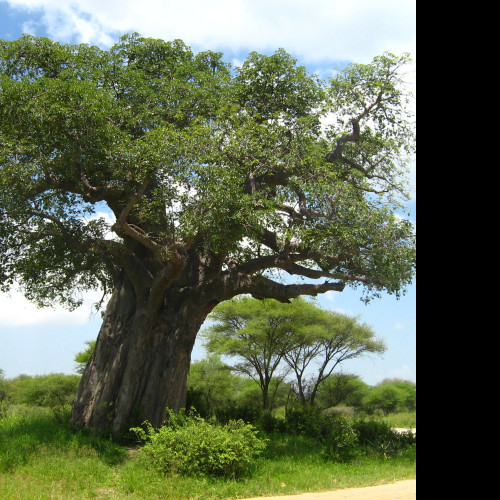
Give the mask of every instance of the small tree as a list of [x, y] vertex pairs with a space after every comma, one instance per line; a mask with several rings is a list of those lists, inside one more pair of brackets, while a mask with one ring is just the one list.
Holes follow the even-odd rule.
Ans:
[[62, 421], [65, 417], [74, 399], [80, 379], [79, 375], [51, 374], [32, 377], [21, 375], [12, 380], [13, 401], [17, 403], [33, 406], [43, 407], [51, 410], [56, 418]]
[[357, 318], [334, 312], [317, 310], [313, 318], [299, 318], [295, 331], [295, 341], [290, 348], [284, 355], [284, 359], [296, 375], [297, 394], [301, 403], [314, 405], [320, 385], [343, 363], [348, 360], [357, 358], [370, 354], [383, 354], [386, 349], [384, 342], [375, 338], [375, 333], [371, 327], [363, 323]]
[[361, 380], [359, 376], [346, 373], [334, 373], [319, 387], [316, 397], [316, 403], [319, 408], [326, 409], [342, 405], [357, 408], [361, 406], [363, 398], [369, 386]]
[[[204, 332], [207, 351], [236, 358], [233, 369], [248, 375], [258, 383], [262, 391], [264, 409], [270, 409], [272, 405], [272, 396], [269, 391], [273, 377], [281, 382], [291, 372], [295, 373], [297, 394], [301, 403], [313, 405], [320, 386], [342, 362], [359, 357], [368, 353], [381, 353], [385, 351], [385, 343], [376, 339], [372, 329], [354, 318], [324, 310], [303, 299], [296, 299], [290, 304], [283, 304], [273, 300], [259, 301], [249, 298], [243, 298], [223, 304], [217, 308], [211, 316], [215, 323]], [[317, 371], [311, 376], [313, 367]]]
[[239, 379], [231, 373], [231, 369], [216, 356], [209, 356], [208, 358], [192, 364], [188, 380], [188, 393], [190, 402], [201, 415], [211, 416], [214, 415], [217, 409], [227, 404], [235, 399], [239, 384]]
[[366, 412], [373, 413], [377, 411], [382, 411], [386, 415], [392, 413], [403, 411], [416, 411], [416, 386], [413, 382], [400, 379], [386, 379], [368, 391], [363, 400], [363, 407]]
[[76, 393], [80, 378], [75, 375], [53, 374], [24, 378], [19, 385], [17, 397], [18, 401], [24, 404], [49, 408], [61, 408], [72, 403]]
[[[293, 319], [293, 308], [273, 300], [266, 300], [262, 302], [246, 297], [223, 303], [216, 308], [211, 317], [215, 324], [204, 331], [205, 346], [210, 353], [238, 358], [238, 362], [233, 364], [233, 369], [250, 377], [258, 384], [262, 392], [262, 403], [264, 411], [272, 408], [274, 397], [281, 383], [289, 372], [282, 362], [285, 351], [291, 347], [292, 335], [290, 330]], [[269, 393], [274, 377], [274, 393]]]
[[417, 391], [416, 384], [412, 381], [399, 378], [394, 378], [390, 379], [386, 379], [381, 382], [380, 385], [392, 385], [397, 388], [400, 392], [399, 401], [399, 409], [402, 411], [416, 411], [417, 401]]

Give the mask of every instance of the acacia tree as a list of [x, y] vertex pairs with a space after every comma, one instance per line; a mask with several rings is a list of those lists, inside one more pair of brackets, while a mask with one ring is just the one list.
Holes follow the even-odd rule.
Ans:
[[280, 383], [290, 373], [294, 373], [296, 394], [302, 404], [314, 405], [319, 388], [343, 362], [369, 354], [380, 354], [386, 351], [385, 343], [375, 337], [373, 329], [356, 318], [322, 309], [310, 302], [299, 298], [292, 301], [291, 305], [271, 300], [260, 301], [247, 297], [220, 304], [209, 317], [214, 323], [203, 332], [208, 352], [235, 358], [233, 369], [249, 376], [260, 386], [263, 398], [263, 409], [272, 409], [272, 399], [269, 391], [273, 377]]
[[296, 376], [296, 390], [298, 398], [303, 405], [314, 405], [319, 388], [334, 372], [345, 361], [358, 358], [370, 354], [383, 354], [386, 350], [385, 343], [375, 337], [375, 333], [369, 325], [360, 322], [358, 318], [330, 311], [317, 310], [312, 317], [308, 311], [306, 317], [303, 312], [297, 317], [297, 324], [294, 330], [294, 340], [289, 349], [284, 352], [284, 359]]
[[[283, 359], [286, 351], [293, 347], [293, 323], [295, 308], [272, 300], [259, 301], [248, 297], [243, 297], [219, 305], [209, 317], [215, 323], [203, 332], [206, 347], [209, 353], [237, 358], [239, 360], [232, 365], [232, 369], [250, 377], [258, 384], [262, 393], [262, 406], [264, 410], [272, 409], [275, 393], [290, 370], [283, 369]], [[270, 391], [273, 385], [274, 394]], [[299, 302], [306, 307], [306, 303]]]
[[[408, 59], [385, 54], [367, 65], [353, 65], [326, 82], [312, 76], [282, 49], [269, 56], [251, 53], [241, 67], [232, 69], [217, 52], [194, 53], [183, 43], [142, 38], [136, 34], [123, 36], [109, 51], [86, 45], [65, 45], [29, 36], [0, 43], [0, 277], [3, 291], [15, 285], [42, 307], [58, 301], [75, 308], [83, 291], [102, 288], [109, 298], [95, 351], [84, 373], [73, 407], [72, 424], [118, 433], [147, 418], [155, 427], [163, 422], [167, 406], [176, 410], [184, 405], [191, 352], [200, 326], [216, 305], [241, 294], [283, 300], [361, 285], [372, 295], [383, 291], [400, 294], [414, 275], [414, 228], [396, 215], [395, 194], [405, 192], [400, 173], [414, 142], [412, 125], [405, 113], [406, 98], [400, 82], [400, 69]], [[284, 281], [269, 272], [278, 271], [314, 280], [308, 283]]]

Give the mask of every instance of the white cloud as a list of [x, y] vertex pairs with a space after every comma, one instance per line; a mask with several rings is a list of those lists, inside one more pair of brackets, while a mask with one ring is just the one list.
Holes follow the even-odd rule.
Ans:
[[71, 312], [61, 307], [40, 309], [32, 303], [26, 300], [20, 291], [15, 290], [8, 293], [0, 293], [0, 327], [17, 327], [28, 326], [47, 327], [81, 325], [86, 324], [91, 318], [93, 313], [92, 306], [100, 300], [101, 296], [98, 292], [88, 293], [84, 298], [84, 303], [80, 308], [75, 311]]
[[220, 0], [185, 0], [181, 2], [170, 0], [145, 0], [138, 2], [127, 0], [74, 0], [68, 3], [57, 0], [6, 0], [11, 6], [28, 8], [37, 14], [42, 13], [39, 21], [45, 25], [50, 35], [59, 39], [76, 39], [83, 42], [109, 44], [116, 34], [137, 31], [144, 35], [168, 39], [180, 38], [190, 45], [200, 49], [259, 50], [272, 50], [282, 47], [309, 62], [352, 60], [364, 62], [387, 50], [398, 53], [414, 50], [416, 45], [416, 0], [410, 0], [307, 0]]
[[407, 365], [403, 365], [402, 367], [395, 369], [390, 370], [389, 375], [387, 378], [399, 378], [405, 380], [409, 380], [416, 381], [416, 373], [414, 369]]
[[324, 294], [325, 299], [329, 301], [330, 302], [334, 302], [336, 297], [340, 292], [333, 291], [329, 291]]

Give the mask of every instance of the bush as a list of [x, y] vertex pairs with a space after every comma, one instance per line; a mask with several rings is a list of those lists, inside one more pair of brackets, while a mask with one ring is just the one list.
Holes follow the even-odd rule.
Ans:
[[15, 394], [14, 401], [19, 404], [48, 408], [51, 410], [59, 421], [63, 421], [67, 415], [72, 402], [75, 396], [80, 379], [78, 375], [50, 374], [48, 375], [29, 377], [19, 377], [12, 382], [13, 387]]
[[304, 435], [315, 439], [321, 442], [323, 446], [322, 456], [327, 459], [345, 460], [350, 457], [352, 452], [359, 442], [355, 431], [347, 418], [339, 414], [327, 414], [314, 407], [305, 406], [287, 410], [286, 419], [286, 426], [289, 433], [300, 435]]
[[394, 432], [391, 428], [390, 425], [382, 421], [372, 419], [368, 420], [358, 420], [354, 422], [354, 428], [358, 436], [359, 442], [362, 445], [371, 445], [381, 443], [393, 437]]
[[370, 448], [379, 454], [385, 457], [399, 455], [401, 451], [417, 443], [416, 438], [411, 431], [401, 434], [391, 429], [390, 425], [384, 422], [372, 420], [357, 420], [353, 426], [358, 438], [360, 444]]
[[253, 405], [239, 405], [233, 402], [228, 404], [217, 409], [215, 415], [218, 422], [222, 424], [226, 424], [231, 421], [241, 420], [248, 424], [255, 424], [259, 422], [263, 413], [260, 407]]
[[362, 410], [369, 414], [375, 414], [382, 411], [385, 416], [393, 413], [408, 411], [416, 411], [417, 400], [416, 389], [416, 385], [411, 382], [395, 379], [393, 380], [387, 380], [368, 390], [363, 399]]
[[146, 443], [143, 448], [143, 453], [146, 459], [155, 467], [164, 473], [171, 472], [183, 475], [222, 476], [234, 478], [242, 475], [252, 463], [253, 458], [262, 453], [266, 446], [266, 442], [258, 437], [254, 428], [242, 421], [232, 421], [223, 426], [212, 424], [198, 416], [180, 417], [171, 415], [170, 424], [156, 430], [147, 424], [147, 431], [140, 429], [131, 429]]
[[330, 430], [329, 435], [325, 441], [324, 445], [324, 449], [322, 454], [324, 458], [345, 461], [351, 458], [353, 452], [359, 442], [357, 435], [353, 427], [347, 418], [341, 415], [337, 415], [329, 418], [330, 422]]
[[321, 440], [326, 440], [330, 435], [332, 431], [332, 422], [336, 417], [331, 415], [327, 415], [317, 408], [309, 406], [301, 406], [293, 408], [288, 408], [286, 412], [286, 426], [289, 433], [299, 435], [306, 435], [306, 436]]
[[2, 369], [0, 369], [0, 419], [5, 412], [5, 408], [7, 407], [8, 393], [8, 387], [7, 383], [4, 378], [4, 373]]

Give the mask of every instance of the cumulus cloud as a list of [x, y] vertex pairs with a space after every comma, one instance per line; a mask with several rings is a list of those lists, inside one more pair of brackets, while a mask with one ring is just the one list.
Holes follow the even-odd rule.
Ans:
[[42, 309], [25, 299], [22, 293], [18, 290], [14, 290], [8, 293], [0, 293], [0, 327], [20, 327], [24, 326], [53, 327], [80, 325], [86, 324], [91, 318], [94, 313], [92, 306], [100, 300], [102, 295], [97, 292], [89, 293], [85, 296], [83, 305], [75, 311], [71, 312], [61, 307], [49, 308]]
[[387, 50], [398, 53], [415, 50], [416, 0], [354, 0], [347, 2], [340, 0], [252, 0], [187, 0], [180, 2], [169, 0], [144, 0], [140, 2], [125, 0], [74, 0], [68, 3], [57, 0], [6, 0], [11, 6], [30, 10], [51, 36], [63, 39], [108, 45], [118, 34], [135, 31], [144, 35], [166, 39], [180, 38], [197, 49], [223, 49], [235, 52], [249, 50], [273, 50], [282, 47], [309, 62], [353, 60], [359, 62], [365, 62]]

